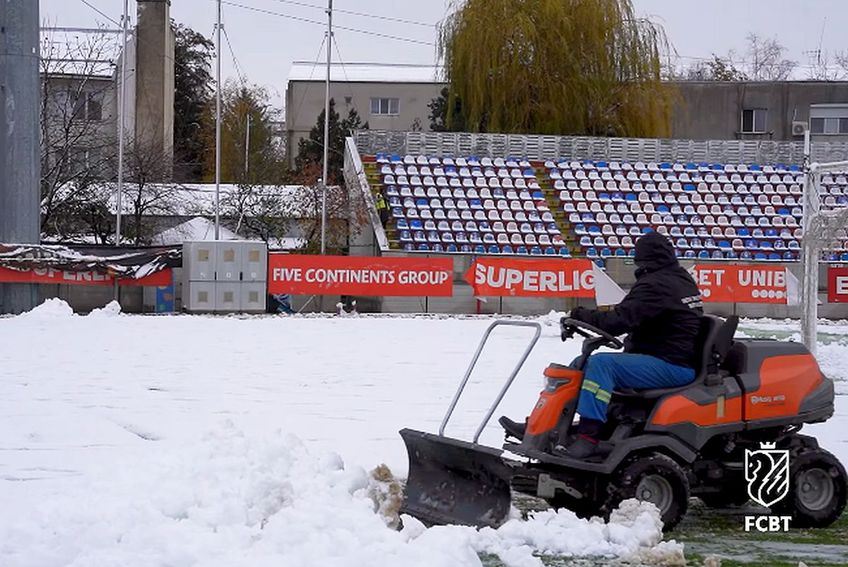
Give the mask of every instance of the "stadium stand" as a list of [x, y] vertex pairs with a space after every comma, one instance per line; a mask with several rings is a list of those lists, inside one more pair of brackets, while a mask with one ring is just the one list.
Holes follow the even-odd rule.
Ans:
[[[362, 158], [370, 167], [372, 191], [383, 190], [392, 214], [387, 231], [392, 246], [408, 251], [564, 256], [583, 256], [596, 259], [634, 255], [634, 240], [643, 233], [654, 230], [670, 237], [682, 258], [796, 261], [800, 252], [802, 175], [799, 166], [690, 163], [661, 163], [585, 161], [530, 162], [513, 158], [437, 157], [379, 154]], [[822, 181], [822, 208], [827, 209], [848, 206], [848, 180], [845, 175], [826, 175]], [[841, 248], [828, 253], [827, 259], [848, 261], [848, 235], [842, 235]]]

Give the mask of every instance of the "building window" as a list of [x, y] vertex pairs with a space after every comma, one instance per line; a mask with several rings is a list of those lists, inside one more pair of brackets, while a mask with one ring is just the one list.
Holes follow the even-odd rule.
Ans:
[[102, 121], [102, 105], [98, 96], [93, 93], [81, 93], [74, 98], [73, 116], [75, 119], [89, 121]]
[[848, 134], [848, 118], [828, 117], [824, 118], [810, 118], [810, 132], [813, 134]]
[[766, 123], [767, 109], [745, 109], [742, 111], [741, 128], [741, 133], [766, 133]]
[[399, 99], [395, 98], [371, 98], [371, 115], [399, 115]]

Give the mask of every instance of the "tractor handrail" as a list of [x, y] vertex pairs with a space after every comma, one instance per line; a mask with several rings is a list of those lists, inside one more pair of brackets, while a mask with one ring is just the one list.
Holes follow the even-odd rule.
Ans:
[[473, 443], [477, 443], [480, 436], [526, 360], [536, 344], [541, 334], [541, 324], [537, 322], [505, 320], [496, 320], [488, 327], [460, 384], [453, 398], [439, 429], [439, 435], [444, 436], [445, 429], [472, 372], [487, 341], [492, 331], [499, 326], [530, 327], [535, 328], [535, 334], [515, 367], [493, 403], [490, 407], [474, 436]]

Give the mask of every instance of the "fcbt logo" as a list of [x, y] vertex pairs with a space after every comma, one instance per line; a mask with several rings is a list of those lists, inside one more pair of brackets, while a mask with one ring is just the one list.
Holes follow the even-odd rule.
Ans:
[[[752, 451], [746, 448], [744, 458], [745, 478], [748, 484], [747, 488], [748, 494], [752, 500], [763, 507], [770, 508], [787, 496], [789, 488], [789, 451], [775, 448], [775, 443], [762, 443], [760, 449]], [[761, 515], [759, 516], [745, 516], [745, 531], [749, 531], [753, 525], [760, 532], [773, 531], [788, 531], [790, 516], [775, 516]]]

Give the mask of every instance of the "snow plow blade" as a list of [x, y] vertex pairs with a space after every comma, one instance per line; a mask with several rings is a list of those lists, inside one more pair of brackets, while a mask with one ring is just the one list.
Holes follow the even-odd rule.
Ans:
[[482, 527], [497, 527], [504, 523], [508, 517], [511, 500], [510, 483], [512, 468], [501, 456], [502, 451], [468, 442], [404, 428], [400, 433], [406, 445], [409, 462], [409, 471], [401, 513], [410, 514], [428, 525], [441, 524], [455, 524]]

